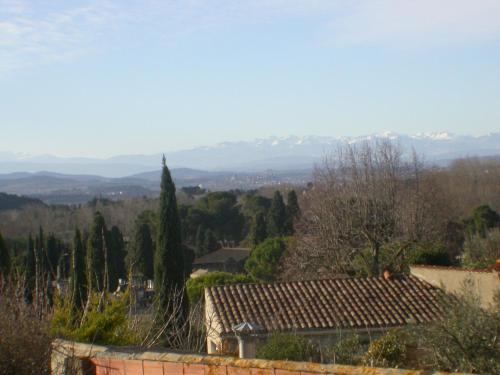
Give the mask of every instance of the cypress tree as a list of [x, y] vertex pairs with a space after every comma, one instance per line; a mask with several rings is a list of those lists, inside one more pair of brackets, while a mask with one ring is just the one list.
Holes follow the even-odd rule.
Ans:
[[71, 256], [71, 265], [70, 269], [71, 277], [71, 297], [72, 311], [74, 312], [82, 310], [87, 298], [87, 289], [86, 280], [84, 247], [80, 231], [77, 229], [74, 236], [73, 245]]
[[287, 195], [287, 211], [288, 213], [291, 217], [296, 218], [300, 213], [300, 208], [298, 202], [297, 194], [296, 194], [295, 190], [290, 190]]
[[196, 256], [199, 257], [205, 254], [206, 252], [204, 247], [205, 245], [205, 233], [206, 231], [203, 225], [199, 225], [197, 229], [195, 243], [196, 252]]
[[259, 212], [254, 218], [252, 224], [251, 230], [251, 234], [250, 234], [252, 242], [254, 246], [257, 245], [263, 241], [267, 238], [267, 232], [265, 219], [263, 213]]
[[25, 298], [26, 302], [31, 304], [33, 301], [33, 295], [35, 287], [36, 266], [34, 244], [33, 239], [31, 233], [29, 235], [27, 249], [25, 269]]
[[292, 235], [294, 232], [294, 220], [299, 216], [300, 210], [297, 197], [295, 190], [292, 190], [288, 192], [287, 198], [286, 215], [284, 230], [284, 235]]
[[109, 283], [109, 289], [112, 291], [116, 290], [118, 283], [118, 279], [126, 277], [125, 262], [125, 247], [122, 233], [117, 226], [113, 226], [108, 234], [108, 253]]
[[2, 236], [0, 232], [0, 283], [2, 278], [6, 279], [10, 271], [11, 262], [9, 253], [6, 247]]
[[[181, 230], [175, 193], [175, 186], [172, 180], [170, 172], [165, 162], [165, 157], [163, 157], [163, 161], [158, 222], [157, 239], [157, 245], [154, 260], [154, 275], [155, 303], [156, 311], [160, 314], [158, 324], [164, 324], [167, 319], [171, 318], [173, 323], [178, 323], [185, 320], [185, 315], [187, 312], [187, 297], [180, 292], [184, 290], [185, 265], [183, 254], [183, 249], [181, 241]], [[178, 310], [177, 316], [172, 317], [174, 305], [178, 306], [182, 303], [182, 308]], [[175, 296], [177, 300], [173, 299]]]
[[45, 247], [46, 251], [46, 260], [45, 264], [47, 265], [47, 272], [51, 273], [52, 277], [55, 277], [58, 263], [60, 255], [60, 245], [54, 234], [49, 234], [47, 238]]
[[279, 237], [285, 235], [286, 209], [282, 195], [278, 190], [274, 194], [268, 214], [268, 222], [267, 231], [269, 236], [274, 237]]
[[131, 270], [133, 274], [141, 273], [146, 279], [154, 279], [154, 269], [153, 262], [154, 252], [153, 243], [150, 226], [147, 222], [140, 217], [138, 217], [135, 222], [134, 239], [128, 254], [128, 266]]
[[103, 291], [105, 286], [106, 270], [107, 269], [105, 251], [105, 245], [106, 230], [104, 218], [98, 210], [94, 215], [94, 217], [88, 239], [87, 248], [87, 282], [89, 290], [98, 291]]

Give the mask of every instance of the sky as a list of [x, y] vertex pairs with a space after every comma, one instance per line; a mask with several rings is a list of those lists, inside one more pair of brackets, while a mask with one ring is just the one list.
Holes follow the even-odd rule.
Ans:
[[388, 131], [407, 133], [448, 131], [453, 133], [478, 135], [500, 131], [500, 0], [185, 0], [0, 0], [0, 151], [65, 156], [104, 157], [121, 154], [148, 154], [184, 149], [221, 142], [290, 135], [355, 136]]

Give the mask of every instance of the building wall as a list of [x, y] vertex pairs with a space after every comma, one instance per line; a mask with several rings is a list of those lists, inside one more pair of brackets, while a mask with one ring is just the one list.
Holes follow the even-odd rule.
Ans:
[[238, 375], [317, 375], [321, 374], [340, 375], [433, 375], [428, 371], [421, 371], [394, 369], [387, 369], [334, 365], [326, 365], [304, 362], [253, 360], [244, 360], [228, 357], [176, 353], [164, 351], [143, 351], [131, 348], [117, 348], [70, 342], [56, 339], [53, 343], [52, 358], [52, 375], [94, 374], [99, 375]]
[[488, 271], [464, 270], [450, 267], [416, 266], [411, 266], [410, 269], [411, 274], [437, 287], [443, 287], [448, 292], [455, 293], [460, 292], [465, 281], [469, 279], [473, 281], [476, 289], [481, 299], [482, 306], [486, 308], [493, 302], [493, 298], [496, 292], [500, 291], [500, 274], [496, 271]]

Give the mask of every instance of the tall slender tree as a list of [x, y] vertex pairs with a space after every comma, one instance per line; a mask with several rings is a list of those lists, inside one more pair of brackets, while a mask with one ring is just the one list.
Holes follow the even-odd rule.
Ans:
[[105, 286], [106, 268], [105, 244], [106, 230], [105, 221], [101, 213], [98, 210], [94, 215], [94, 217], [88, 239], [87, 248], [87, 282], [89, 290], [99, 291], [103, 291]]
[[292, 235], [294, 232], [294, 220], [298, 217], [300, 213], [300, 209], [298, 203], [298, 199], [295, 190], [290, 190], [287, 195], [286, 218], [284, 228], [284, 235]]
[[73, 245], [71, 256], [71, 265], [70, 269], [71, 279], [71, 303], [73, 312], [80, 311], [83, 307], [87, 298], [86, 272], [85, 267], [85, 252], [81, 234], [79, 230], [77, 229], [74, 236]]
[[250, 233], [251, 240], [253, 245], [255, 246], [264, 241], [267, 237], [267, 232], [265, 218], [263, 213], [259, 212], [253, 219], [251, 228]]
[[268, 214], [268, 222], [267, 231], [269, 236], [274, 237], [279, 237], [285, 235], [286, 209], [282, 195], [278, 190], [274, 194]]
[[[158, 235], [154, 261], [154, 274], [155, 304], [156, 310], [159, 314], [158, 323], [165, 323], [170, 318], [172, 322], [184, 321], [187, 310], [187, 299], [184, 293], [180, 293], [184, 290], [185, 267], [181, 237], [181, 229], [175, 193], [175, 186], [172, 180], [170, 172], [163, 156], [162, 165], [162, 172], [157, 237]], [[174, 306], [178, 306], [182, 304], [183, 308], [173, 310]], [[177, 314], [173, 320], [171, 314]]]
[[60, 255], [60, 251], [61, 249], [57, 239], [54, 234], [50, 233], [48, 234], [45, 246], [46, 254], [46, 260], [45, 262], [47, 266], [47, 271], [51, 274], [54, 279], [55, 277], [58, 263]]
[[107, 260], [108, 258], [109, 278], [109, 287], [111, 291], [117, 290], [118, 282], [118, 278], [126, 278], [125, 261], [125, 246], [124, 242], [123, 235], [117, 226], [113, 226], [107, 235], [108, 239], [108, 244], [107, 248], [108, 252]]
[[134, 274], [142, 274], [147, 279], [154, 279], [154, 269], [153, 262], [154, 252], [153, 241], [150, 226], [147, 220], [141, 214], [135, 221], [134, 238], [127, 256], [128, 269]]
[[8, 275], [10, 271], [11, 262], [9, 253], [5, 245], [5, 243], [1, 234], [0, 232], [0, 283], [2, 279], [3, 278], [7, 278]]
[[25, 298], [26, 302], [31, 304], [33, 301], [33, 295], [35, 288], [36, 266], [35, 256], [34, 243], [31, 233], [30, 232], [28, 240], [26, 256], [25, 273]]

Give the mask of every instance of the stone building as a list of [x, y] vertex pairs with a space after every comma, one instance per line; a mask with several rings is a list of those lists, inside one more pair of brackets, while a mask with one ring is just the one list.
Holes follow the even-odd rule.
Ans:
[[[238, 284], [205, 288], [205, 317], [208, 331], [207, 346], [208, 353], [238, 353], [238, 342], [234, 329], [243, 322], [260, 328], [254, 332], [247, 332], [243, 339], [247, 339], [250, 346], [258, 346], [272, 332], [284, 332], [300, 334], [320, 343], [333, 342], [340, 333], [355, 332], [362, 336], [375, 337], [392, 328], [400, 327], [410, 324], [424, 324], [438, 319], [441, 315], [439, 301], [440, 289], [413, 276], [391, 276], [386, 274], [382, 277], [360, 278], [344, 278], [259, 284]], [[246, 351], [253, 353], [256, 348], [252, 347]]]

